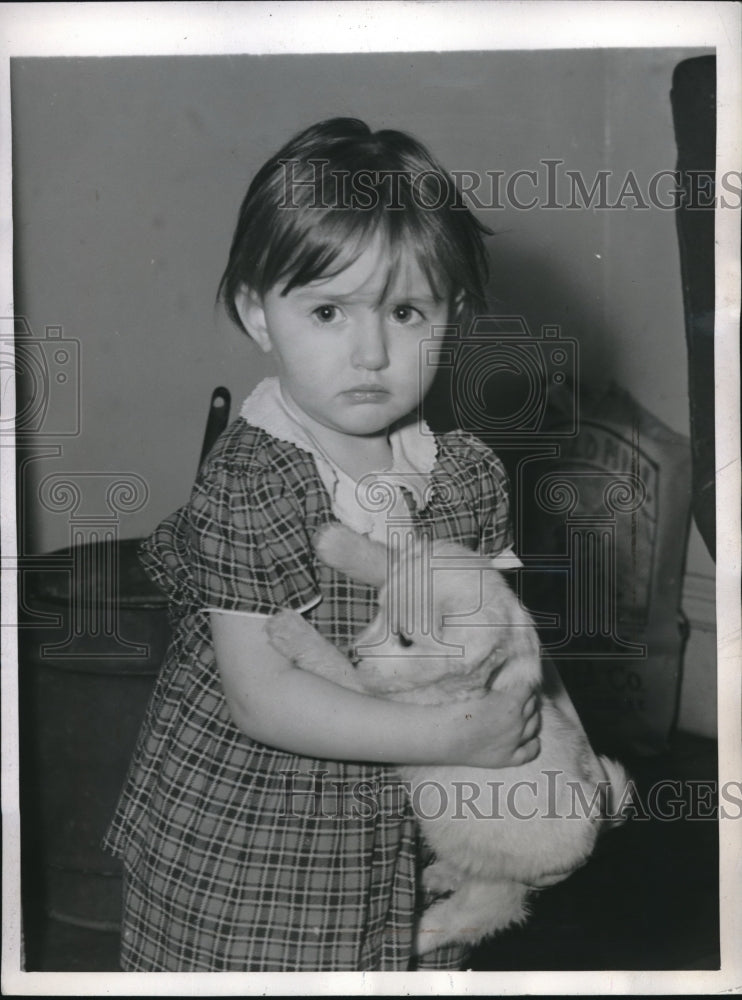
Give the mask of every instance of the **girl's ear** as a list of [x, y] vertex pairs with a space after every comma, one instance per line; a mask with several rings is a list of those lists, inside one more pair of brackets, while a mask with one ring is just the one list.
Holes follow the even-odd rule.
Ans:
[[261, 298], [254, 290], [243, 285], [235, 297], [235, 306], [238, 314], [246, 330], [264, 352], [268, 353], [273, 348], [267, 328], [265, 314]]

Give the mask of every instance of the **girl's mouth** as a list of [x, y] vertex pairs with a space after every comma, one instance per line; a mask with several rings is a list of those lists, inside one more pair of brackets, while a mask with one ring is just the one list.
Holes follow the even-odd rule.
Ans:
[[377, 403], [382, 402], [389, 398], [390, 394], [387, 390], [379, 386], [360, 385], [344, 391], [342, 395], [354, 403]]

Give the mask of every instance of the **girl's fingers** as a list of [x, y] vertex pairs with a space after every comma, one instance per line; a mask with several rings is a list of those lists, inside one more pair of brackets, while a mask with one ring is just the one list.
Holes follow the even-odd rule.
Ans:
[[536, 758], [540, 751], [540, 741], [538, 737], [533, 738], [522, 744], [516, 749], [513, 755], [513, 765], [520, 765], [528, 762]]
[[521, 739], [521, 744], [522, 744], [530, 740], [537, 735], [540, 729], [541, 721], [540, 713], [536, 711], [526, 722], [523, 727]]
[[538, 703], [536, 695], [532, 693], [523, 705], [522, 713], [523, 717], [527, 719], [537, 711]]

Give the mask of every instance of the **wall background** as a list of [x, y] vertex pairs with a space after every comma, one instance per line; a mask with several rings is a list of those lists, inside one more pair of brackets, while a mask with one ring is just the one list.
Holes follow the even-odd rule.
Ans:
[[[400, 128], [416, 134], [453, 170], [543, 170], [539, 161], [553, 157], [591, 181], [600, 170], [611, 170], [613, 195], [629, 170], [645, 185], [655, 172], [674, 169], [676, 154], [669, 97], [673, 67], [696, 50], [656, 49], [457, 53], [407, 53], [169, 58], [19, 59], [12, 62], [16, 312], [26, 316], [37, 341], [51, 325], [79, 343], [81, 424], [55, 457], [39, 448], [23, 473], [25, 551], [46, 552], [70, 543], [69, 519], [37, 502], [38, 483], [53, 472], [126, 472], [140, 475], [150, 490], [145, 507], [120, 519], [121, 537], [142, 536], [186, 499], [196, 468], [211, 390], [220, 383], [232, 391], [234, 414], [241, 400], [270, 369], [267, 360], [213, 305], [240, 201], [255, 169], [295, 131], [320, 118], [343, 114], [364, 118], [373, 128]], [[612, 376], [670, 428], [688, 434], [687, 377], [679, 260], [674, 212], [660, 209], [523, 211], [507, 208], [479, 213], [496, 234], [491, 242], [493, 311], [523, 313], [535, 333], [544, 322], [579, 340], [583, 380], [595, 386]], [[705, 652], [691, 658], [685, 713], [702, 729], [715, 721]], [[696, 605], [713, 600], [713, 564], [694, 530], [688, 556], [688, 580]], [[524, 201], [533, 193], [526, 181], [517, 188]]]

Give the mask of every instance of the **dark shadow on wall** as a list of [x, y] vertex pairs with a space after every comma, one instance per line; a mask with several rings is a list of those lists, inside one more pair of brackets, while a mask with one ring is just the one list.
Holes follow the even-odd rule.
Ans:
[[[585, 389], [598, 398], [608, 387], [622, 347], [622, 331], [618, 323], [608, 320], [599, 306], [584, 302], [584, 293], [576, 285], [567, 266], [556, 265], [549, 253], [532, 246], [526, 250], [514, 247], [505, 233], [496, 233], [488, 239], [490, 274], [487, 314], [450, 339], [468, 347], [453, 361], [453, 368], [443, 364], [423, 405], [424, 414], [434, 430], [441, 431], [462, 427], [483, 438], [503, 462], [510, 477], [514, 511], [519, 509], [516, 472], [526, 446], [539, 445], [543, 439], [540, 430], [570, 407], [579, 411], [580, 396]], [[566, 356], [558, 365], [565, 377], [563, 381], [554, 381], [555, 366], [551, 363], [550, 337], [565, 344]], [[579, 301], [579, 309], [569, 306]]]

